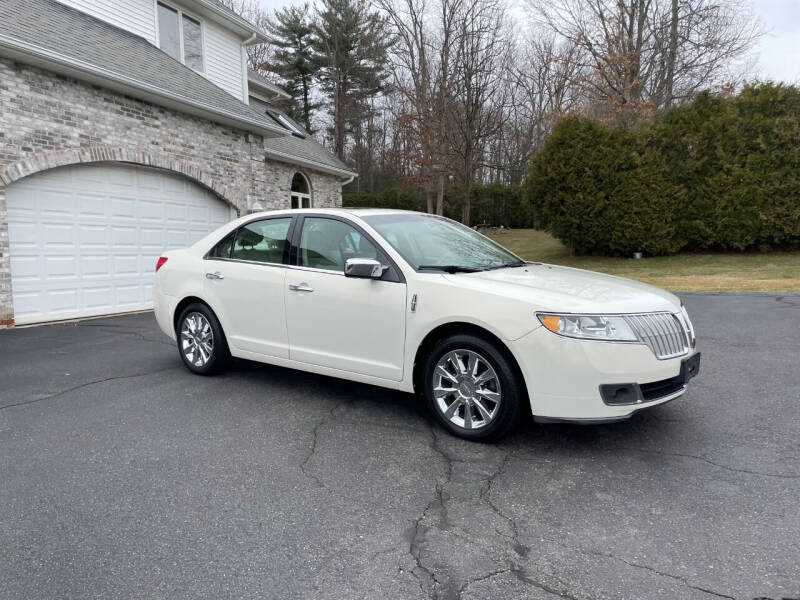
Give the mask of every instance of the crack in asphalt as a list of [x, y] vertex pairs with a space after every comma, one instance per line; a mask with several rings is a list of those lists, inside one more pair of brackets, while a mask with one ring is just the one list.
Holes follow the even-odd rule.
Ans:
[[[511, 574], [523, 582], [555, 596], [569, 600], [577, 600], [566, 591], [561, 591], [531, 577], [517, 559], [527, 557], [529, 548], [520, 542], [518, 525], [514, 519], [502, 511], [491, 498], [492, 489], [498, 477], [504, 474], [514, 454], [506, 449], [496, 468], [486, 477], [475, 482], [480, 486], [478, 499], [509, 526], [510, 534], [494, 528], [498, 537], [507, 541], [511, 545], [502, 560], [507, 566], [461, 582], [457, 589], [452, 577], [445, 572], [445, 577], [432, 565], [426, 564], [424, 552], [426, 534], [433, 530], [446, 530], [448, 534], [486, 550], [496, 550], [482, 540], [476, 540], [466, 532], [460, 533], [449, 524], [447, 517], [447, 504], [452, 498], [446, 489], [452, 481], [455, 465], [469, 462], [454, 457], [441, 446], [440, 438], [432, 427], [430, 448], [445, 461], [446, 469], [444, 479], [436, 484], [434, 496], [413, 523], [409, 546], [409, 553], [415, 561], [415, 568], [410, 571], [417, 580], [423, 593], [434, 599], [460, 599], [470, 586], [503, 574]], [[438, 522], [428, 522], [433, 510], [440, 510]]]
[[760, 476], [787, 479], [796, 479], [800, 478], [800, 474], [788, 473], [776, 473], [737, 468], [713, 461], [705, 456], [663, 451], [638, 448], [624, 447], [608, 448], [611, 450], [619, 450], [666, 456], [673, 456], [698, 460], [729, 471]]
[[[800, 296], [776, 296], [775, 301], [789, 307], [794, 308], [800, 308]], [[792, 302], [788, 299], [797, 299], [797, 302]]]
[[572, 551], [575, 551], [587, 555], [597, 556], [603, 558], [607, 558], [621, 562], [631, 567], [648, 571], [660, 576], [678, 581], [686, 587], [717, 597], [732, 600], [736, 600], [734, 596], [724, 594], [702, 587], [690, 584], [687, 578], [666, 572], [647, 565], [632, 562], [612, 553], [575, 546], [550, 538], [542, 538], [549, 542]]
[[485, 486], [480, 493], [480, 497], [499, 517], [507, 522], [512, 533], [510, 537], [494, 528], [497, 533], [513, 542], [513, 549], [519, 556], [526, 557], [530, 549], [520, 542], [518, 526], [515, 520], [501, 511], [491, 498], [492, 489], [496, 479], [503, 474], [504, 474], [512, 457], [512, 452], [506, 451], [500, 464], [497, 470], [485, 480]]
[[504, 574], [510, 574], [514, 576], [523, 583], [537, 588], [551, 595], [568, 600], [579, 600], [575, 597], [567, 592], [560, 591], [530, 577], [526, 572], [519, 568], [513, 567], [495, 571], [488, 574], [471, 580], [465, 583], [458, 592], [458, 598], [461, 599], [463, 595], [472, 585], [489, 580]]
[[79, 328], [84, 328], [103, 329], [118, 333], [122, 335], [129, 335], [149, 343], [156, 343], [166, 345], [171, 347], [175, 346], [175, 342], [169, 341], [162, 339], [154, 339], [146, 337], [144, 334], [132, 328], [119, 325], [101, 324], [92, 324], [88, 322], [75, 323], [74, 327]]
[[[424, 542], [424, 534], [428, 528], [422, 524], [429, 512], [438, 503], [445, 512], [443, 519], [447, 520], [443, 488], [452, 480], [454, 460], [439, 445], [439, 439], [434, 429], [430, 427], [431, 439], [431, 450], [443, 458], [445, 463], [446, 469], [444, 481], [435, 483], [435, 496], [425, 507], [417, 519], [413, 521], [412, 531], [409, 543], [409, 553], [414, 560], [416, 567], [411, 569], [410, 573], [416, 578], [422, 592], [429, 597], [434, 599], [438, 597], [435, 588], [443, 584], [438, 579], [434, 570], [423, 564], [421, 547]], [[425, 580], [416, 572], [417, 568], [421, 571]]]
[[300, 469], [304, 476], [314, 481], [320, 488], [329, 489], [322, 480], [307, 468], [308, 464], [316, 454], [318, 437], [320, 427], [330, 420], [334, 415], [335, 411], [346, 404], [351, 404], [353, 401], [342, 400], [329, 409], [325, 415], [316, 423], [312, 430], [312, 437], [310, 449], [308, 454], [300, 465]]
[[175, 370], [177, 367], [167, 367], [162, 369], [127, 375], [115, 376], [85, 382], [81, 384], [40, 397], [1, 406], [0, 410], [4, 410], [10, 408], [28, 405], [60, 397], [71, 392], [85, 388], [94, 385], [110, 381], [129, 379], [160, 373], [171, 370]]

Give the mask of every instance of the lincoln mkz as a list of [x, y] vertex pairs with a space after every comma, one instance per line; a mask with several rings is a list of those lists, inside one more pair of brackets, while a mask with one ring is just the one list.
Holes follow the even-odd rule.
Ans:
[[153, 295], [155, 315], [161, 329], [176, 341], [182, 361], [196, 374], [219, 373], [236, 357], [420, 394], [439, 423], [451, 433], [472, 440], [495, 440], [507, 433], [529, 407], [536, 421], [594, 423], [620, 421], [643, 409], [669, 402], [685, 393], [689, 380], [698, 373], [700, 355], [688, 313], [677, 296], [652, 286], [612, 276], [524, 260], [474, 230], [442, 217], [412, 212], [372, 209], [303, 209], [250, 214], [228, 224], [188, 248], [166, 252], [157, 262]]

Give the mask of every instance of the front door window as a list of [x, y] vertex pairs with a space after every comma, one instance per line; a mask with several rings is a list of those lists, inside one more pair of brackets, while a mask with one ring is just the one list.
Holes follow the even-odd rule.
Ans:
[[333, 219], [312, 217], [304, 219], [299, 248], [299, 262], [300, 266], [343, 272], [346, 260], [350, 258], [366, 258], [375, 259], [379, 256], [374, 245], [353, 227], [341, 221]]

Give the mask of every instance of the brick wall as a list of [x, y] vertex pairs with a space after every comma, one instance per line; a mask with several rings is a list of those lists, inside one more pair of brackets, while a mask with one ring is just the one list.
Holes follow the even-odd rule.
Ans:
[[[249, 211], [288, 207], [292, 177], [298, 168], [287, 163], [264, 160], [262, 137], [163, 108], [104, 89], [0, 58], [0, 326], [11, 324], [13, 317], [5, 188], [19, 178], [53, 167], [83, 162], [112, 161], [132, 162], [177, 171], [210, 188], [244, 214]], [[335, 177], [303, 168], [303, 172], [311, 183], [314, 207], [341, 206], [341, 184]]]

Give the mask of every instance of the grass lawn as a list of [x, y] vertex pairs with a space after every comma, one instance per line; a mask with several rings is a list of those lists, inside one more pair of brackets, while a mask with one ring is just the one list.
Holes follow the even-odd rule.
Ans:
[[637, 261], [631, 258], [575, 257], [557, 240], [544, 231], [521, 229], [492, 233], [491, 238], [526, 259], [598, 271], [642, 281], [675, 291], [741, 291], [800, 292], [800, 252], [738, 253], [704, 253], [682, 254], [674, 256], [645, 258]]

